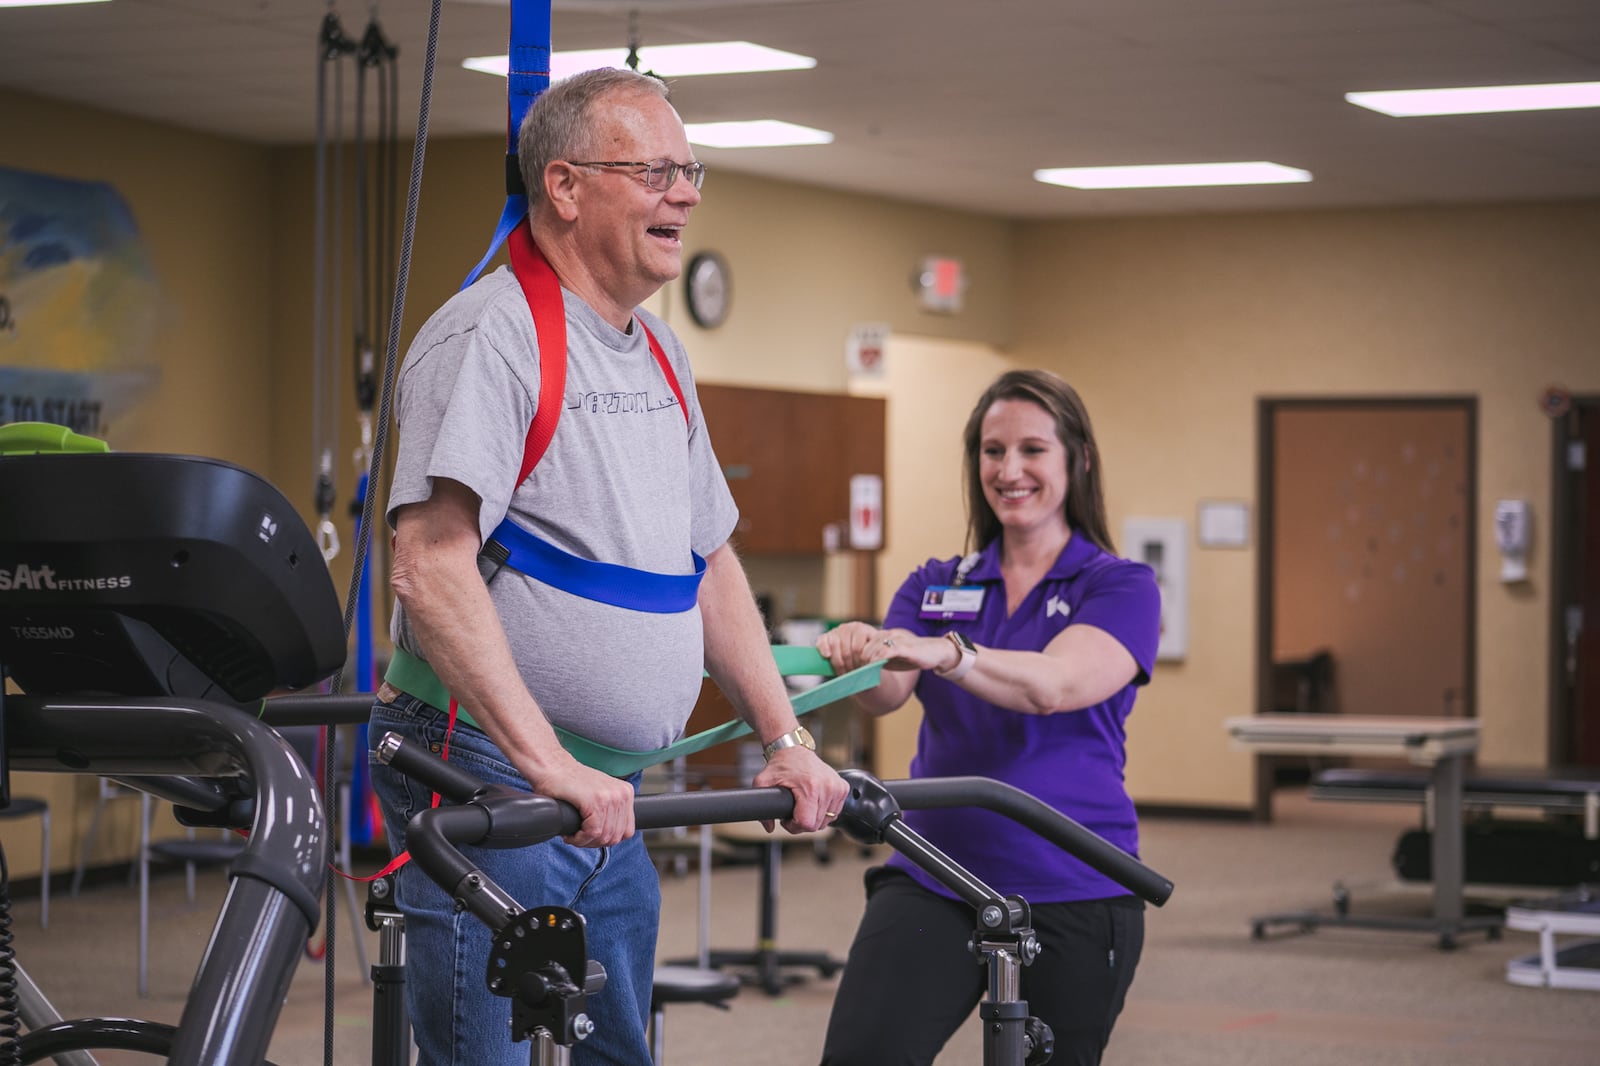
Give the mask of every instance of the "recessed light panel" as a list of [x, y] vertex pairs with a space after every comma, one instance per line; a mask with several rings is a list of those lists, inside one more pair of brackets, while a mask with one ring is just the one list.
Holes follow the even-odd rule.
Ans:
[[[816, 66], [816, 59], [743, 41], [642, 46], [638, 53], [639, 68], [666, 77], [675, 77], [810, 69]], [[555, 80], [591, 69], [626, 66], [627, 49], [618, 48], [553, 53], [550, 77]], [[500, 55], [468, 58], [462, 65], [468, 68], [505, 77], [508, 70], [508, 56]]]
[[1354, 92], [1345, 94], [1346, 101], [1394, 117], [1412, 117], [1600, 107], [1600, 82], [1470, 87], [1393, 91]]
[[1307, 171], [1264, 161], [1247, 162], [1060, 168], [1035, 170], [1034, 176], [1037, 181], [1080, 189], [1108, 189], [1250, 185], [1310, 182], [1313, 176]]
[[703, 146], [721, 148], [740, 148], [827, 144], [833, 142], [833, 133], [778, 120], [760, 120], [701, 123], [688, 123], [685, 127], [689, 142]]

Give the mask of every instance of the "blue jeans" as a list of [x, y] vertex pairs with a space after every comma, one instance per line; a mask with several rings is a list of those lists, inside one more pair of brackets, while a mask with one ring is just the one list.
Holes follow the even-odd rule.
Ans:
[[[638, 833], [610, 849], [574, 848], [558, 839], [524, 849], [461, 849], [475, 865], [525, 907], [552, 905], [570, 907], [585, 915], [588, 955], [605, 966], [605, 989], [588, 1000], [588, 1013], [597, 1030], [573, 1049], [574, 1066], [649, 1066], [650, 1055], [646, 1037], [660, 906], [659, 880]], [[399, 872], [396, 902], [405, 917], [407, 999], [420, 1066], [527, 1066], [531, 1045], [509, 1039], [511, 1000], [491, 993], [486, 984], [491, 933], [474, 915], [457, 912], [450, 897], [411, 863]], [[389, 703], [375, 703], [369, 732], [373, 745], [388, 731], [440, 752], [448, 722], [447, 714], [406, 694]], [[410, 817], [431, 805], [431, 790], [374, 761], [371, 782], [382, 805], [390, 846], [398, 852]], [[529, 786], [484, 733], [459, 722], [450, 739], [449, 759], [487, 782], [529, 792]]]

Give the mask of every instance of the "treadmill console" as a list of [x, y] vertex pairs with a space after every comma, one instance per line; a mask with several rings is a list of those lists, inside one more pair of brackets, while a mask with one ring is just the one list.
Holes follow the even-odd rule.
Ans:
[[217, 460], [163, 454], [15, 454], [0, 458], [0, 665], [31, 695], [179, 696], [241, 702], [257, 701], [275, 689], [305, 687], [328, 676], [346, 659], [346, 641], [339, 599], [315, 539], [292, 506], [270, 483], [242, 468]]

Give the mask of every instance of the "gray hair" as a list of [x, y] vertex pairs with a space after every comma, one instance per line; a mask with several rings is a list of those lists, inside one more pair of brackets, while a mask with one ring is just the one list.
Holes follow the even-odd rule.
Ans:
[[668, 99], [667, 85], [659, 79], [622, 68], [602, 68], [573, 75], [554, 83], [542, 93], [528, 110], [518, 132], [518, 163], [530, 210], [535, 209], [544, 197], [543, 176], [548, 165], [554, 161], [588, 155], [593, 121], [590, 111], [595, 103], [606, 94], [623, 91], [656, 95]]

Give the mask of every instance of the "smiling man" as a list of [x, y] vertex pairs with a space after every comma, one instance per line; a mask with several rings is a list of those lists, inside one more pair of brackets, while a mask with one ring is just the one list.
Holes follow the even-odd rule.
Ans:
[[[659, 906], [658, 880], [632, 821], [636, 779], [608, 774], [587, 745], [652, 752], [679, 737], [707, 670], [761, 739], [769, 762], [755, 782], [795, 793], [791, 831], [819, 829], [838, 815], [849, 788], [816, 754], [792, 713], [741, 565], [727, 541], [738, 517], [703, 423], [686, 354], [667, 324], [637, 306], [682, 271], [682, 235], [705, 179], [662, 82], [624, 70], [601, 70], [566, 78], [543, 94], [524, 119], [517, 150], [531, 217], [509, 240], [512, 262], [453, 297], [425, 324], [411, 346], [398, 379], [399, 448], [387, 514], [394, 528], [395, 658], [373, 708], [371, 736], [392, 731], [441, 751], [488, 781], [566, 800], [584, 816], [578, 833], [532, 848], [470, 852], [477, 866], [525, 905], [570, 906], [586, 915], [589, 954], [608, 971], [606, 987], [588, 1003], [597, 1031], [575, 1048], [574, 1062], [643, 1065]], [[491, 936], [412, 866], [403, 867], [397, 899], [407, 921], [409, 1006], [422, 1066], [526, 1063], [529, 1051], [506, 1036], [509, 1003], [484, 987]], [[396, 851], [408, 819], [431, 802], [430, 793], [385, 767], [374, 767], [374, 783]]]

